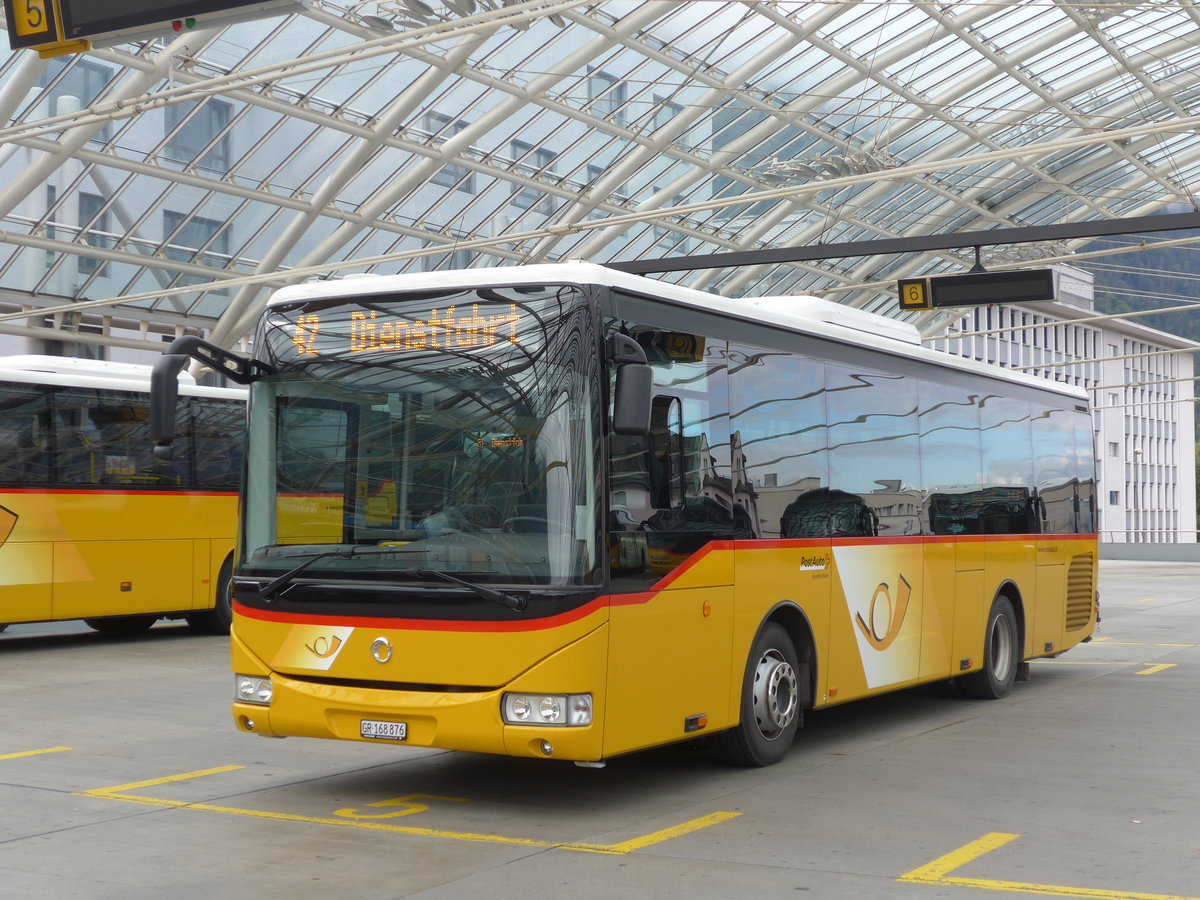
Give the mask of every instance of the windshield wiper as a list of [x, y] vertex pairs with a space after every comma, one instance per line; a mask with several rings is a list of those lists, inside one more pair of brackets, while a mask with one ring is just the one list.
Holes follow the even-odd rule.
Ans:
[[[367, 555], [369, 551], [389, 553], [396, 552], [395, 548], [361, 548], [349, 547], [317, 554], [259, 587], [258, 594], [264, 602], [270, 603], [304, 571], [318, 561], [331, 558], [351, 558], [357, 555]], [[505, 593], [455, 576], [443, 571], [432, 569], [417, 568], [401, 570], [404, 574], [414, 575], [419, 578], [430, 576], [467, 588], [483, 598], [515, 611], [522, 611], [528, 606], [528, 599], [525, 595]]]
[[523, 611], [527, 606], [529, 598], [520, 594], [510, 594], [495, 590], [480, 584], [462, 579], [443, 571], [438, 570], [417, 568], [405, 570], [405, 574], [412, 574], [418, 577], [431, 576], [467, 588], [482, 597], [514, 611]]
[[352, 558], [356, 553], [356, 548], [352, 547], [319, 553], [307, 559], [302, 563], [259, 587], [258, 593], [263, 602], [272, 602], [279, 593], [293, 582], [300, 573], [319, 560], [331, 558]]

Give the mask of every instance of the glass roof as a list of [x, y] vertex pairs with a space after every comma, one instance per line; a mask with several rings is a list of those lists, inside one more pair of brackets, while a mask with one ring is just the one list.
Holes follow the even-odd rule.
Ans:
[[[272, 288], [311, 278], [579, 258], [607, 262], [1148, 215], [1173, 204], [1194, 208], [1200, 170], [1200, 13], [1192, 0], [1081, 3], [1065, 0], [946, 2], [510, 2], [506, 0], [310, 0], [294, 15], [118, 45], [49, 61], [28, 50], [9, 54], [0, 67], [0, 215], [0, 332], [25, 333], [32, 310], [51, 309], [56, 328], [91, 324], [103, 341], [144, 347], [156, 331], [197, 328], [227, 346], [244, 339]], [[672, 273], [663, 278], [728, 295], [815, 294], [894, 315], [896, 277], [964, 269], [960, 251]], [[1027, 266], [1070, 259], [1069, 243], [1022, 254]]]

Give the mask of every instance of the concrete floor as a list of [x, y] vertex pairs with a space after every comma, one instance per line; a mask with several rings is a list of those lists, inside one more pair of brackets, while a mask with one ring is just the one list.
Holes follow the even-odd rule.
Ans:
[[482, 898], [812, 898], [1101, 897], [1110, 900], [1200, 897], [1200, 720], [1195, 693], [1200, 661], [1200, 564], [1105, 561], [1101, 565], [1102, 629], [1097, 640], [1054, 661], [1034, 663], [1032, 679], [1003, 702], [967, 701], [915, 690], [811, 715], [787, 761], [762, 771], [729, 768], [703, 747], [671, 748], [614, 761], [604, 770], [385, 746], [255, 738], [234, 732], [228, 710], [232, 687], [225, 642], [167, 622], [134, 639], [104, 637], [77, 623], [12, 627], [0, 636], [0, 886], [2, 898], [266, 898]]

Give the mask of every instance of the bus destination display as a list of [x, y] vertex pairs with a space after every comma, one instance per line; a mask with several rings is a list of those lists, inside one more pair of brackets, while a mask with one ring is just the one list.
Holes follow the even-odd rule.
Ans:
[[331, 315], [316, 312], [299, 315], [293, 326], [292, 340], [301, 355], [391, 352], [411, 350], [466, 350], [489, 347], [503, 343], [520, 346], [519, 327], [524, 318], [518, 305], [513, 303], [495, 313], [474, 303], [468, 308], [453, 306], [440, 310], [429, 310], [426, 314], [404, 317], [371, 309]]

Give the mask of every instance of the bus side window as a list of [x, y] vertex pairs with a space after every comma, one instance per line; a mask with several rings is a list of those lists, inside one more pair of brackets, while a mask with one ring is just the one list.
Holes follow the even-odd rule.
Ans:
[[680, 509], [683, 504], [683, 476], [684, 470], [682, 413], [680, 401], [674, 397], [660, 396], [653, 399], [647, 462], [650, 483], [651, 505], [657, 509]]
[[61, 484], [98, 484], [102, 468], [102, 434], [89, 413], [96, 403], [96, 391], [83, 389], [65, 389], [54, 393], [52, 449], [55, 479]]
[[0, 390], [0, 483], [19, 484], [40, 484], [46, 480], [46, 414], [43, 394], [16, 386], [2, 386]]

